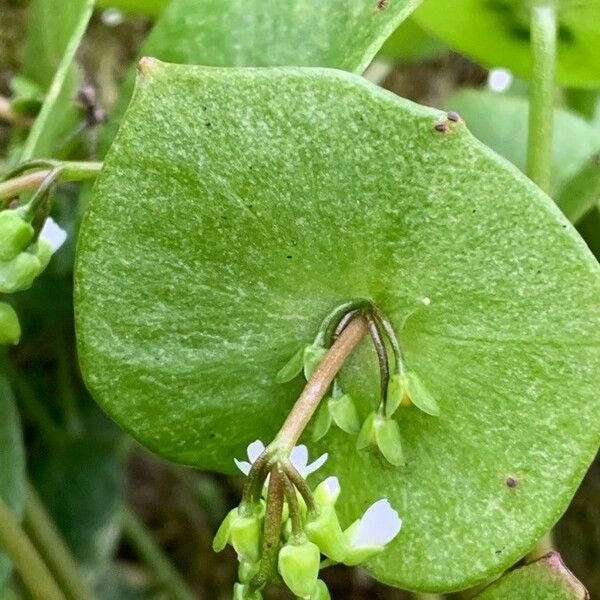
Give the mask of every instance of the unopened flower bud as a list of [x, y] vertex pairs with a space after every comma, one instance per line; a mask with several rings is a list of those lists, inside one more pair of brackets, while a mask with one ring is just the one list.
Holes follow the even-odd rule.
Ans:
[[230, 537], [230, 541], [240, 558], [250, 562], [256, 562], [260, 560], [264, 510], [259, 507], [255, 510], [254, 514], [248, 516], [244, 516], [239, 513], [233, 520], [231, 524]]
[[11, 260], [6, 262], [0, 262], [0, 292], [5, 293], [11, 293], [29, 288], [41, 270], [41, 264], [37, 257], [30, 253], [26, 252], [21, 252]]
[[276, 382], [281, 384], [286, 383], [292, 380], [302, 372], [304, 364], [304, 356], [305, 348], [301, 347], [279, 371], [276, 376]]
[[0, 345], [9, 344], [18, 344], [21, 334], [21, 330], [18, 317], [12, 306], [4, 302], [0, 302]]
[[288, 543], [281, 548], [278, 558], [278, 571], [289, 589], [297, 596], [301, 598], [309, 598], [316, 587], [320, 565], [320, 551], [317, 545], [309, 541], [305, 541], [298, 543]]
[[403, 466], [405, 463], [399, 426], [396, 421], [381, 414], [373, 412], [369, 415], [364, 423], [357, 440], [357, 449], [361, 450], [370, 447], [376, 447], [387, 462], [394, 466]]
[[10, 261], [28, 246], [32, 239], [34, 234], [34, 229], [30, 224], [23, 220], [18, 210], [5, 210], [0, 212], [0, 261]]
[[312, 344], [305, 347], [303, 357], [304, 374], [306, 379], [309, 380], [316, 370], [326, 354], [328, 350], [324, 347], [316, 344]]

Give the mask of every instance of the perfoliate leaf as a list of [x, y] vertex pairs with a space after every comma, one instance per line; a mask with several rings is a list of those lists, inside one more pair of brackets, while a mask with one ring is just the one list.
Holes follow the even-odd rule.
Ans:
[[[230, 472], [250, 441], [272, 439], [304, 385], [300, 379], [282, 387], [274, 376], [303, 339], [313, 338], [323, 317], [342, 302], [359, 297], [374, 300], [394, 325], [410, 368], [426, 377], [427, 387], [442, 409], [439, 419], [408, 409], [398, 419], [407, 466], [401, 469], [384, 468], [367, 453], [356, 452], [356, 438], [335, 430], [310, 450], [330, 453], [322, 476], [337, 475], [345, 491], [337, 504], [343, 523], [353, 522], [367, 506], [385, 496], [406, 521], [406, 529], [367, 566], [376, 577], [408, 589], [459, 589], [482, 581], [521, 558], [565, 508], [596, 452], [600, 427], [600, 268], [588, 249], [550, 198], [504, 160], [474, 139], [462, 123], [446, 123], [446, 114], [410, 103], [351, 75], [322, 69], [219, 69], [167, 65], [147, 60], [128, 113], [105, 163], [83, 223], [76, 266], [76, 312], [80, 360], [89, 387], [103, 407], [138, 440], [168, 458], [203, 468]], [[379, 398], [379, 369], [373, 347], [365, 339], [342, 370], [340, 385], [366, 417]], [[429, 297], [428, 309], [414, 313], [415, 298]], [[516, 487], [505, 484], [509, 476], [519, 481]]]
[[476, 600], [589, 600], [590, 597], [582, 583], [577, 580], [564, 564], [558, 553], [553, 552], [533, 563], [515, 570], [500, 578], [476, 596]]

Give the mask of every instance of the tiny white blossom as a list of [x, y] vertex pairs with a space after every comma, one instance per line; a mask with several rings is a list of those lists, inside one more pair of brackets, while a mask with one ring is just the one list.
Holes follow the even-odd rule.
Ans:
[[397, 512], [391, 506], [387, 499], [381, 499], [370, 506], [365, 512], [353, 531], [349, 541], [353, 549], [358, 549], [370, 547], [383, 547], [394, 539], [400, 531], [402, 522]]
[[[293, 448], [290, 457], [291, 462], [298, 472], [304, 477], [306, 477], [317, 470], [324, 464], [328, 457], [327, 453], [323, 454], [316, 460], [308, 465], [308, 449], [304, 444]], [[235, 464], [245, 476], [249, 474], [252, 464], [255, 462], [265, 449], [265, 445], [260, 440], [256, 440], [248, 446], [247, 451], [248, 461], [242, 460], [234, 459]]]
[[67, 232], [56, 223], [52, 217], [48, 217], [45, 222], [40, 232], [40, 238], [47, 242], [52, 248], [53, 252], [56, 252], [64, 243], [67, 237]]
[[341, 491], [341, 487], [338, 478], [334, 476], [330, 476], [318, 485], [314, 491], [314, 496], [316, 503], [325, 506], [332, 506], [336, 503]]

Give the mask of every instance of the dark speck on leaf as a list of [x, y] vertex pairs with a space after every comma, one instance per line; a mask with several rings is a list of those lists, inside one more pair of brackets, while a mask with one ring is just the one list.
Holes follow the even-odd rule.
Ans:
[[434, 128], [437, 132], [446, 132], [448, 131], [448, 127], [446, 123], [439, 123], [435, 125]]
[[511, 476], [508, 476], [506, 479], [506, 484], [509, 488], [513, 488], [517, 487], [518, 483], [518, 481], [515, 477]]
[[210, 122], [206, 122], [205, 125], [207, 128], [211, 127], [212, 124]]
[[388, 7], [389, 3], [389, 0], [379, 0], [377, 4], [377, 10], [384, 10]]
[[287, 259], [292, 259], [292, 257], [293, 256], [289, 255], [288, 254]]
[[456, 112], [455, 111], [451, 111], [447, 113], [447, 116], [449, 120], [455, 122], [459, 122], [461, 119], [460, 115]]

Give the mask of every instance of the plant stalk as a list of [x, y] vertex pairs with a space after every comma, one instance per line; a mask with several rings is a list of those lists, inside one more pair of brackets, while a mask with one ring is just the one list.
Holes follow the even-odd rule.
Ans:
[[[53, 168], [47, 168], [18, 176], [0, 183], [0, 201], [14, 198], [23, 192], [37, 189], [45, 179], [51, 172]], [[59, 180], [64, 181], [81, 181], [94, 178], [98, 175], [102, 167], [102, 162], [72, 162], [68, 161], [60, 164], [64, 167], [60, 174]]]
[[534, 4], [531, 10], [531, 29], [532, 75], [530, 92], [527, 157], [527, 174], [540, 188], [549, 193], [551, 184], [554, 103], [557, 38], [557, 27], [555, 7], [551, 2]]
[[302, 392], [278, 433], [272, 445], [282, 447], [287, 453], [292, 450], [317, 408], [320, 402], [325, 395], [335, 377], [348, 357], [356, 347], [367, 331], [367, 324], [365, 319], [361, 316], [351, 321], [331, 347]]
[[34, 600], [66, 600], [63, 594], [48, 568], [7, 504], [0, 497], [0, 545], [7, 553], [14, 565], [28, 591]]
[[23, 527], [43, 558], [69, 600], [94, 600], [95, 596], [86, 583], [67, 545], [47, 512], [34, 487], [28, 481], [27, 485], [25, 506], [23, 518]]
[[179, 573], [154, 540], [143, 524], [130, 509], [125, 509], [123, 516], [123, 530], [125, 536], [143, 560], [150, 568], [173, 600], [194, 600], [194, 597]]

